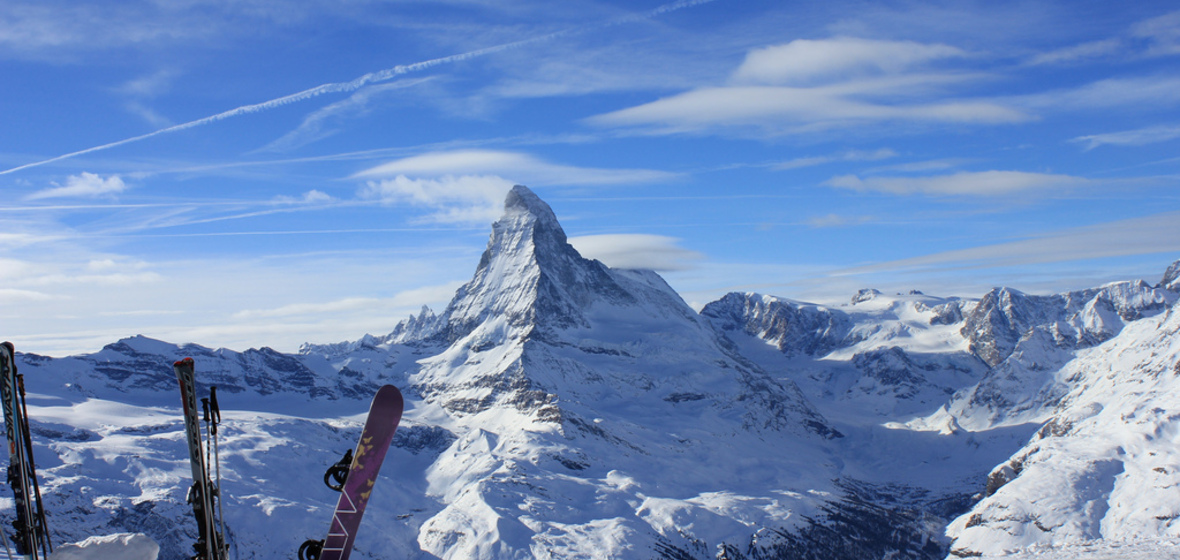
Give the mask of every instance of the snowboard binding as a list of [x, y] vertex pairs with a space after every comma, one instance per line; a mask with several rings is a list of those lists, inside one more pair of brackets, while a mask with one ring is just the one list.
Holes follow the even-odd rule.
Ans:
[[324, 544], [324, 540], [319, 540], [309, 539], [302, 544], [298, 551], [298, 556], [300, 560], [319, 560], [321, 556]]
[[349, 472], [353, 458], [353, 452], [350, 448], [345, 453], [340, 461], [329, 467], [325, 473], [324, 478], [324, 483], [331, 489], [338, 492], [342, 491]]

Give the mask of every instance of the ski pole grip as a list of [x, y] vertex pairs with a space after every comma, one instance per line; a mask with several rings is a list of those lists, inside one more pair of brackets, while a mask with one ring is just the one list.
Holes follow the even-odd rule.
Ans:
[[209, 398], [210, 408], [214, 424], [219, 424], [221, 421], [220, 411], [216, 393], [216, 386], [210, 386], [210, 396]]
[[208, 398], [203, 398], [201, 399], [203, 410], [203, 421], [209, 424], [210, 420], [210, 403]]

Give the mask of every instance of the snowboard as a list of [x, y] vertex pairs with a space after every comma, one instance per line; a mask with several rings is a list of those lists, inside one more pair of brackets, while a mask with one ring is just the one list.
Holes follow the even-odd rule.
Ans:
[[307, 557], [322, 560], [347, 560], [350, 556], [357, 532], [379, 472], [403, 413], [404, 402], [400, 391], [392, 385], [385, 385], [379, 389], [373, 399], [366, 422], [352, 458], [330, 526], [327, 537], [317, 555], [313, 549]]

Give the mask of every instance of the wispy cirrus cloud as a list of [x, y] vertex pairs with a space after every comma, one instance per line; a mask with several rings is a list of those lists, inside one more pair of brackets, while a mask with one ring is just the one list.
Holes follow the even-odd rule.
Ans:
[[900, 195], [916, 195], [1002, 196], [1022, 192], [1040, 192], [1080, 186], [1092, 183], [1088, 179], [1068, 175], [994, 170], [979, 172], [962, 172], [946, 175], [918, 177], [873, 177], [861, 178], [854, 175], [846, 175], [835, 177], [825, 182], [826, 186], [864, 192], [875, 192]]
[[938, 253], [841, 270], [836, 275], [857, 274], [911, 269], [962, 268], [1041, 264], [1100, 258], [1180, 252], [1180, 212], [1165, 212], [1141, 217], [1061, 230], [1022, 240]]
[[807, 219], [805, 223], [812, 228], [819, 228], [840, 227], [854, 225], [859, 225], [875, 221], [876, 218], [869, 216], [850, 216], [831, 213], [823, 216], [817, 216]]
[[1125, 48], [1122, 40], [1117, 38], [1102, 39], [1040, 53], [1033, 56], [1026, 64], [1034, 66], [1077, 63], [1113, 55], [1119, 53]]
[[894, 121], [901, 122], [991, 124], [1020, 122], [1032, 118], [1020, 110], [989, 100], [960, 99], [946, 93], [948, 87], [982, 78], [978, 74], [934, 69], [939, 62], [967, 57], [965, 51], [943, 44], [926, 44], [909, 41], [885, 41], [846, 37], [818, 40], [800, 40], [750, 51], [725, 85], [700, 88], [633, 107], [591, 117], [588, 123], [608, 127], [643, 127], [662, 133], [705, 131], [738, 127], [757, 129], [776, 135]]
[[295, 204], [310, 205], [331, 203], [336, 200], [331, 196], [316, 189], [305, 192], [301, 197], [293, 197], [282, 195], [275, 198], [274, 201], [281, 204]]
[[1163, 56], [1180, 54], [1180, 11], [1175, 11], [1143, 21], [1134, 26], [1132, 33], [1135, 37], [1149, 41], [1149, 46], [1147, 51], [1148, 55]]
[[1031, 66], [1082, 63], [1115, 56], [1136, 58], [1166, 56], [1180, 54], [1180, 10], [1141, 21], [1135, 24], [1126, 32], [1108, 38], [1089, 41], [1036, 54], [1025, 63]]
[[965, 57], [966, 53], [958, 48], [941, 44], [926, 44], [910, 41], [886, 41], [847, 37], [819, 40], [796, 40], [786, 44], [766, 47], [752, 50], [731, 77], [731, 83], [740, 84], [804, 85], [814, 83], [829, 83], [861, 75], [898, 74], [940, 59]]
[[400, 175], [433, 177], [467, 175], [497, 175], [515, 183], [537, 186], [599, 185], [619, 185], [658, 182], [676, 178], [676, 174], [663, 171], [644, 169], [611, 169], [580, 167], [551, 163], [526, 153], [505, 151], [472, 149], [432, 152], [400, 159], [367, 169], [355, 174], [352, 178], [376, 178]]
[[404, 175], [399, 175], [392, 178], [368, 181], [358, 194], [362, 199], [375, 200], [387, 204], [407, 204], [428, 209], [432, 212], [422, 219], [427, 222], [454, 224], [487, 224], [495, 221], [502, 212], [503, 202], [513, 183], [501, 177], [478, 175], [445, 176], [438, 178], [411, 178]]
[[[652, 19], [673, 12], [712, 2], [713, 0], [678, 0], [649, 10], [603, 21], [588, 23], [562, 30], [478, 49], [367, 73], [350, 81], [345, 82], [327, 83], [287, 95], [257, 103], [245, 105], [206, 117], [175, 125], [144, 134], [1, 170], [0, 175], [5, 175], [26, 169], [145, 140], [158, 136], [219, 122], [223, 120], [274, 109], [329, 94], [354, 92], [369, 85], [386, 82], [407, 74], [420, 72], [440, 66], [462, 62], [536, 44], [586, 33], [595, 30]], [[4, 26], [4, 19], [0, 17], [0, 45], [9, 39], [12, 32], [9, 27]]]
[[386, 310], [391, 311], [409, 308], [431, 301], [444, 301], [452, 296], [463, 283], [458, 281], [436, 286], [431, 286], [403, 291], [387, 298], [363, 297], [344, 298], [326, 302], [288, 304], [280, 307], [264, 309], [248, 309], [232, 314], [233, 319], [282, 318], [290, 318], [363, 311], [370, 312]]
[[433, 78], [420, 78], [400, 80], [389, 83], [365, 87], [353, 93], [346, 99], [329, 104], [307, 115], [299, 126], [261, 149], [263, 151], [285, 151], [295, 149], [335, 134], [340, 128], [333, 123], [363, 116], [369, 112], [375, 100], [394, 91], [415, 86]]
[[174, 70], [166, 68], [130, 80], [113, 89], [115, 93], [126, 98], [124, 108], [129, 112], [140, 117], [153, 126], [160, 127], [167, 127], [173, 124], [171, 120], [149, 105], [149, 100], [158, 97], [170, 89], [177, 74]]
[[823, 156], [811, 156], [791, 159], [772, 165], [770, 169], [779, 170], [787, 170], [814, 166], [837, 162], [878, 161], [899, 156], [894, 150], [886, 148], [870, 151], [856, 150], [847, 151], [838, 154]]
[[1154, 107], [1180, 104], [1180, 78], [1165, 74], [1161, 75], [1111, 78], [1096, 81], [1075, 88], [1061, 89], [1023, 96], [1010, 98], [1011, 104], [1033, 111], [1090, 110], [1094, 109]]
[[487, 224], [499, 218], [506, 193], [515, 184], [534, 186], [572, 186], [631, 185], [665, 181], [677, 176], [673, 173], [642, 169], [601, 169], [555, 164], [525, 153], [494, 150], [471, 149], [431, 152], [394, 160], [356, 173], [351, 178], [368, 180], [358, 193], [362, 199], [379, 201], [388, 204], [405, 204], [432, 209], [424, 221], [455, 224]]
[[1084, 143], [1087, 151], [1103, 145], [1132, 146], [1138, 146], [1167, 141], [1180, 138], [1180, 125], [1164, 125], [1117, 132], [1082, 136], [1071, 139], [1070, 142]]
[[586, 258], [598, 260], [613, 268], [653, 270], [659, 272], [677, 271], [691, 268], [694, 262], [703, 259], [704, 255], [678, 246], [679, 239], [665, 236], [645, 234], [606, 234], [602, 235], [577, 236], [569, 238], [569, 242]]
[[112, 195], [123, 192], [127, 187], [123, 180], [117, 174], [104, 178], [94, 173], [84, 172], [78, 175], [73, 175], [68, 177], [65, 184], [35, 192], [25, 197], [26, 200], [38, 200], [52, 198], [65, 198], [69, 197], [84, 198], [89, 198]]

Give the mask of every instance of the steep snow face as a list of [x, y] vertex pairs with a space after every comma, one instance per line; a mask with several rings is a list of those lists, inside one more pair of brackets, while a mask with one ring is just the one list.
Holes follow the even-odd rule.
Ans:
[[1150, 286], [1141, 280], [1114, 283], [1098, 288], [1048, 296], [1031, 296], [1009, 288], [997, 288], [986, 294], [967, 319], [962, 332], [970, 341], [972, 351], [992, 367], [997, 366], [1010, 356], [1019, 341], [1033, 328], [1049, 329], [1057, 345], [1070, 348], [1088, 347], [1106, 340], [1117, 334], [1126, 323], [1161, 312], [1177, 299], [1176, 293], [1166, 288]]
[[[515, 187], [472, 281], [462, 288], [440, 318], [439, 338], [449, 344], [437, 354], [419, 360], [420, 368], [408, 381], [458, 439], [426, 473], [430, 497], [442, 507], [421, 526], [418, 543], [429, 553], [445, 558], [644, 556], [658, 550], [746, 541], [761, 528], [788, 529], [820, 505], [831, 488], [836, 468], [822, 444], [838, 435], [791, 382], [777, 380], [736, 352], [657, 275], [648, 271], [613, 270], [583, 258], [569, 245], [550, 208], [523, 187]], [[738, 481], [724, 474], [734, 467], [747, 474]], [[724, 457], [739, 461], [711, 467]]]
[[723, 332], [739, 331], [759, 339], [773, 346], [787, 356], [803, 355], [812, 356], [823, 356], [846, 343], [852, 324], [846, 314], [821, 306], [750, 293], [730, 293], [704, 307], [700, 313], [714, 322]]
[[1049, 421], [1026, 446], [994, 470], [989, 479], [988, 496], [949, 527], [955, 555], [996, 554], [1036, 545], [1057, 546], [1100, 539], [1115, 541], [1180, 536], [1180, 500], [1175, 499], [1180, 480], [1180, 412], [1175, 396], [1180, 393], [1180, 304], [1162, 314], [1129, 324], [1116, 338], [1080, 353], [1059, 372], [1069, 387]]
[[542, 336], [555, 329], [587, 325], [584, 309], [594, 301], [634, 303], [633, 295], [620, 288], [604, 264], [583, 259], [569, 243], [551, 208], [527, 188], [517, 184], [510, 192], [505, 203], [505, 214], [493, 225], [491, 238], [471, 281], [460, 288], [441, 318], [445, 340], [451, 343], [467, 336], [480, 325], [491, 319], [503, 319], [507, 326], [528, 330], [539, 329]]
[[1004, 287], [988, 293], [967, 317], [962, 332], [970, 341], [972, 351], [992, 367], [978, 385], [958, 392], [943, 410], [912, 425], [941, 426], [952, 420], [970, 431], [989, 427], [1043, 422], [1070, 386], [1060, 368], [1075, 357], [1077, 350], [1091, 347], [1118, 335], [1126, 325], [1161, 312], [1178, 300], [1177, 292], [1147, 285], [1143, 280], [1113, 283], [1097, 288], [1050, 296], [1030, 296]]
[[1180, 260], [1177, 260], [1170, 265], [1157, 287], [1169, 290], [1175, 292], [1180, 292]]
[[862, 290], [847, 304], [833, 308], [762, 295], [731, 293], [701, 310], [719, 331], [735, 341], [741, 352], [770, 372], [797, 383], [812, 402], [829, 418], [876, 423], [908, 419], [914, 415], [932, 412], [954, 392], [978, 381], [986, 367], [967, 352], [967, 343], [959, 333], [964, 309], [970, 310], [974, 302], [915, 294], [887, 296], [876, 290]]
[[736, 354], [660, 277], [652, 272], [611, 270], [597, 261], [584, 260], [570, 244], [550, 208], [525, 187], [516, 186], [507, 197], [504, 216], [494, 224], [491, 239], [471, 282], [461, 288], [442, 316], [440, 334], [451, 345], [437, 355], [420, 361], [421, 369], [410, 382], [428, 400], [455, 414], [473, 414], [504, 405], [542, 421], [562, 423], [568, 420], [557, 400], [599, 408], [616, 400], [655, 397], [663, 405], [647, 409], [655, 418], [665, 413], [660, 409], [689, 401], [700, 401], [738, 413], [746, 427], [808, 431], [825, 436], [833, 435], [791, 382], [777, 382]]

